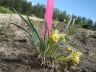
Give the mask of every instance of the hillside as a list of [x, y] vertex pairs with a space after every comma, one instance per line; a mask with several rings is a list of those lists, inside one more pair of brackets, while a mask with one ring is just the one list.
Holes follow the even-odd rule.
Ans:
[[[11, 15], [7, 14], [6, 15], [4, 14], [0, 14], [0, 72], [44, 72], [44, 68], [40, 67], [40, 63], [41, 61], [36, 58], [38, 56], [36, 55], [35, 54], [36, 50], [37, 49], [33, 48], [33, 45], [28, 36], [24, 31], [9, 23], [15, 23], [27, 29], [28, 29], [28, 28], [21, 18], [17, 15], [15, 14]], [[70, 44], [72, 45], [80, 51], [81, 51], [83, 55], [82, 54], [80, 65], [70, 66], [72, 67], [68, 70], [65, 71], [68, 72], [96, 72], [96, 32], [91, 30], [83, 29], [78, 28], [78, 29], [77, 33], [70, 37]], [[39, 19], [39, 21], [38, 22], [38, 18], [30, 17], [30, 19], [32, 19], [36, 22], [39, 27], [39, 29], [42, 28], [43, 19]], [[65, 70], [64, 64], [63, 66], [61, 63], [60, 69], [57, 69], [60, 70], [60, 72], [64, 72]], [[63, 27], [61, 23], [59, 24], [58, 24], [57, 28], [61, 30], [59, 31], [63, 31]], [[46, 67], [45, 72], [51, 72], [50, 68]], [[59, 71], [56, 70], [56, 71], [57, 72]]]

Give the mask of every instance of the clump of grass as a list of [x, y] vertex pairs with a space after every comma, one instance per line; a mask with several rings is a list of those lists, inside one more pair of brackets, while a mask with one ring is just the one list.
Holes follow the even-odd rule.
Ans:
[[2, 6], [0, 6], [0, 13], [5, 13], [3, 14], [8, 13], [13, 13], [12, 10], [11, 10], [8, 8], [6, 8]]

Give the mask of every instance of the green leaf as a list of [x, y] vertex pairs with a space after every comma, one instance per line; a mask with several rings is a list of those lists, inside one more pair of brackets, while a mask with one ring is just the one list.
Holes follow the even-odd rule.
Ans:
[[53, 61], [58, 62], [66, 61], [67, 59], [67, 57], [61, 54], [55, 54], [54, 57], [55, 60]]
[[39, 47], [38, 48], [40, 49], [38, 49], [40, 53], [43, 53], [44, 49], [44, 45], [40, 36], [39, 35], [39, 34], [33, 25], [28, 16], [27, 15], [28, 21], [29, 23], [32, 30], [33, 30], [34, 38], [34, 42], [35, 44], [39, 43]]
[[45, 28], [44, 39], [44, 50], [45, 52], [48, 46], [48, 38], [49, 40], [48, 33], [49, 35], [47, 24], [45, 22]]
[[37, 36], [40, 41], [41, 41], [41, 39], [37, 31], [30, 20], [28, 16], [27, 16], [29, 24], [31, 27], [31, 28], [33, 31]]
[[15, 13], [17, 13], [21, 18], [22, 19], [26, 22], [25, 23], [29, 25], [29, 22], [19, 13], [14, 9]]
[[37, 45], [38, 42], [39, 44], [39, 41], [37, 36], [34, 32], [33, 35], [34, 44]]
[[38, 33], [30, 20], [28, 16], [27, 15], [28, 20], [27, 20], [19, 13], [14, 9], [14, 10], [21, 18], [21, 20], [22, 18], [29, 27], [32, 31], [34, 36], [33, 37], [35, 46], [38, 42], [38, 38], [40, 42], [40, 35], [39, 37]]
[[22, 27], [14, 23], [9, 23], [12, 24], [23, 30], [28, 33], [30, 37], [33, 37], [31, 33]]
[[59, 47], [56, 45], [57, 46], [52, 45], [54, 46], [49, 47], [47, 51], [46, 50], [46, 55], [49, 55], [54, 56], [55, 53]]

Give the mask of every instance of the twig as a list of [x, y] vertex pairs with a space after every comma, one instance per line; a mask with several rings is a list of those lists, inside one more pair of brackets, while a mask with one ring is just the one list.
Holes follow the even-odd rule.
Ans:
[[67, 31], [69, 27], [69, 25], [70, 25], [72, 20], [72, 16], [71, 16], [69, 21], [65, 29], [65, 31]]

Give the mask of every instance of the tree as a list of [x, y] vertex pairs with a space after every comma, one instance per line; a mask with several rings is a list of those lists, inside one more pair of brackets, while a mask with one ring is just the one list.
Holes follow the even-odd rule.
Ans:
[[75, 21], [75, 26], [76, 24], [79, 28], [80, 27], [82, 26], [81, 17], [81, 16], [78, 16]]
[[83, 24], [82, 27], [88, 29], [92, 29], [93, 27], [93, 21], [91, 19], [87, 19], [86, 22], [86, 24]]
[[59, 14], [61, 15], [58, 15], [58, 21], [63, 22], [64, 22], [64, 18], [63, 14]]
[[33, 6], [32, 9], [33, 10], [32, 13], [36, 16], [42, 18], [44, 18], [45, 10], [45, 5], [41, 4], [37, 3], [39, 4]]
[[62, 14], [64, 17], [63, 21], [64, 19], [64, 23], [66, 23], [67, 24], [69, 20], [69, 18], [65, 10], [64, 12], [63, 10]]
[[96, 29], [96, 20], [94, 23], [94, 27], [93, 25], [95, 31]]
[[53, 19], [58, 19], [58, 15], [60, 14], [60, 10], [56, 8], [54, 8]]
[[28, 13], [29, 15], [32, 11], [32, 3], [27, 1], [28, 0], [0, 0], [0, 6], [3, 6], [8, 8], [12, 10], [13, 10], [13, 8], [17, 10], [19, 12], [24, 13], [22, 14]]

